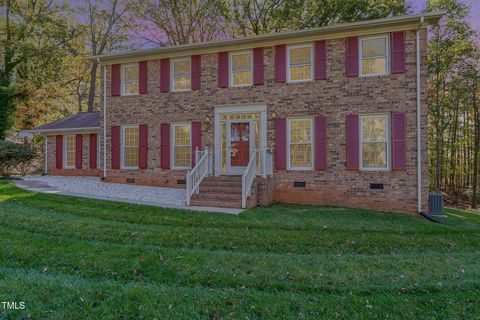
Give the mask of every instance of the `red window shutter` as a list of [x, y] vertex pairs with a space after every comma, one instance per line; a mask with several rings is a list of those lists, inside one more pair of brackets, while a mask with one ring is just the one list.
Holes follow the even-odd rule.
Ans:
[[146, 124], [142, 124], [140, 125], [139, 126], [139, 169], [147, 169], [148, 167], [148, 125]]
[[392, 170], [406, 170], [406, 113], [394, 113], [392, 116]]
[[76, 159], [76, 169], [82, 169], [82, 165], [83, 147], [83, 135], [81, 134], [77, 134], [76, 137]]
[[284, 45], [278, 45], [276, 46], [275, 47], [275, 78], [276, 82], [286, 82], [286, 46]]
[[167, 58], [163, 59], [161, 59], [160, 66], [160, 86], [161, 92], [169, 92], [170, 88], [170, 60]]
[[193, 90], [197, 90], [201, 89], [201, 55], [193, 55], [191, 58], [191, 66], [192, 72], [191, 89]]
[[346, 127], [347, 141], [346, 154], [347, 170], [359, 170], [359, 116], [355, 114], [352, 115], [348, 115], [346, 121]]
[[399, 32], [391, 32], [391, 50], [392, 54], [391, 65], [391, 73], [405, 73], [405, 31]]
[[326, 79], [326, 43], [325, 39], [320, 41], [316, 41], [315, 44], [315, 79], [317, 80], [321, 80]]
[[221, 88], [226, 88], [230, 85], [229, 84], [228, 78], [229, 72], [228, 52], [219, 52], [218, 55], [218, 86]]
[[111, 158], [112, 156], [111, 165], [112, 169], [119, 169], [120, 167], [120, 126], [112, 126], [111, 129], [111, 153], [112, 151]]
[[322, 116], [318, 116], [315, 120], [315, 170], [327, 170], [326, 144], [326, 117]]
[[161, 168], [164, 169], [170, 169], [170, 124], [168, 123], [162, 123], [161, 126]]
[[89, 165], [90, 169], [97, 169], [97, 160], [98, 154], [97, 156], [98, 147], [97, 143], [98, 139], [97, 134], [90, 134], [89, 139]]
[[276, 119], [275, 122], [275, 166], [276, 170], [286, 170], [286, 147], [287, 139], [286, 118]]
[[61, 135], [57, 135], [56, 138], [56, 169], [62, 169], [63, 165], [63, 136]]
[[111, 66], [111, 96], [119, 96], [120, 94], [120, 64], [115, 64]]
[[264, 49], [265, 48], [261, 47], [259, 48], [255, 48], [253, 51], [253, 81], [254, 85], [263, 85], [264, 83]]
[[358, 42], [358, 38], [359, 37], [355, 36], [354, 37], [350, 37], [346, 38], [346, 75], [351, 77], [358, 76], [359, 72], [359, 57]]
[[142, 94], [147, 94], [148, 92], [148, 61], [140, 61], [139, 64], [139, 93]]
[[197, 121], [193, 122], [192, 122], [191, 126], [192, 132], [192, 169], [195, 165], [195, 151], [196, 149], [201, 150], [201, 122]]

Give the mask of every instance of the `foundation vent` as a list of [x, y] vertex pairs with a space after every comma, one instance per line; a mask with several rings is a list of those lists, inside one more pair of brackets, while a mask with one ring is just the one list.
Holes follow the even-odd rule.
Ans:
[[293, 184], [294, 188], [305, 188], [306, 186], [306, 182], [294, 182]]

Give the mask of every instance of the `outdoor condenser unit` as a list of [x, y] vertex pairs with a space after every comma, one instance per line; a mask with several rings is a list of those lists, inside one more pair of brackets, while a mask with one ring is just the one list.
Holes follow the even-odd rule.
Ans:
[[429, 203], [429, 214], [434, 215], [442, 215], [443, 213], [443, 194], [439, 193], [429, 193], [429, 199], [428, 197]]

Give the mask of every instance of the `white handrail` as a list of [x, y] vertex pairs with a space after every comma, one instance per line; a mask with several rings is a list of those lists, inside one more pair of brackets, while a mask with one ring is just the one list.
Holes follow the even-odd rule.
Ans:
[[205, 177], [211, 173], [211, 168], [209, 151], [207, 146], [204, 151], [195, 150], [195, 154], [196, 164], [194, 168], [186, 175], [186, 204], [190, 205], [191, 198], [193, 194], [199, 192], [199, 187], [202, 181]]
[[254, 149], [250, 158], [249, 162], [243, 175], [242, 176], [242, 208], [246, 208], [246, 202], [248, 195], [250, 197], [252, 184], [256, 176], [256, 153]]

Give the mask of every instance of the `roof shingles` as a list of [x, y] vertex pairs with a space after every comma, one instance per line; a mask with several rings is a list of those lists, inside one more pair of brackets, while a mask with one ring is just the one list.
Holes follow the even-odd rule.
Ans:
[[63, 119], [46, 124], [35, 128], [31, 130], [36, 132], [49, 131], [57, 131], [66, 130], [79, 129], [100, 128], [100, 112], [81, 112], [74, 115], [69, 116]]

